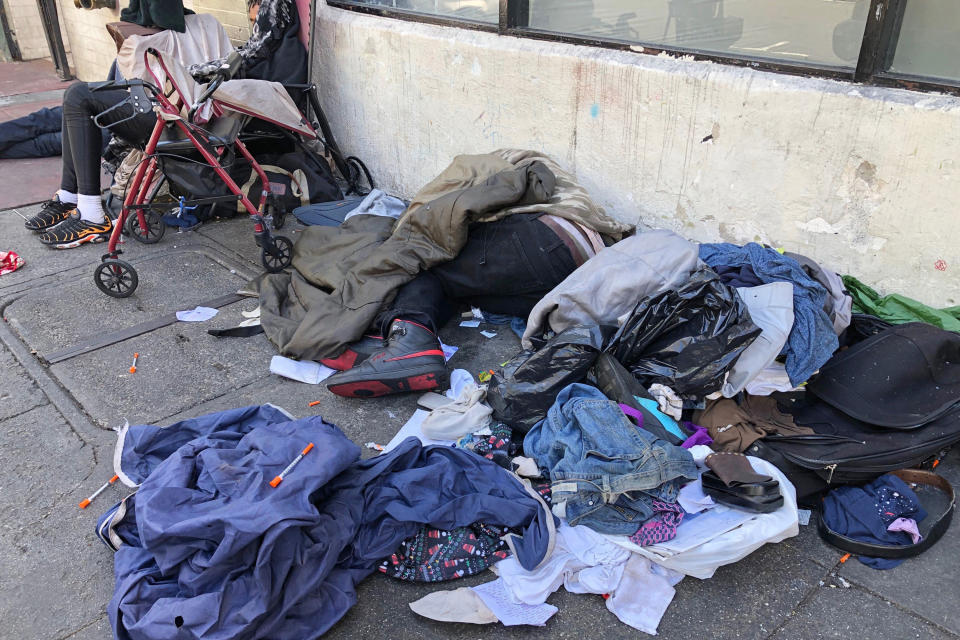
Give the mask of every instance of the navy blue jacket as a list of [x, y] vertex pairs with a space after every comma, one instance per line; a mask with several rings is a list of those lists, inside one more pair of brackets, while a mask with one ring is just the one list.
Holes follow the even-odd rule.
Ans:
[[[117, 531], [126, 543], [115, 554], [116, 587], [108, 611], [116, 639], [167, 639], [318, 638], [356, 602], [355, 586], [424, 523], [444, 530], [480, 521], [522, 529], [523, 535], [510, 541], [520, 563], [529, 569], [538, 565], [551, 550], [554, 520], [542, 502], [530, 494], [514, 476], [492, 462], [470, 452], [448, 447], [424, 447], [413, 437], [386, 454], [361, 462], [359, 449], [339, 429], [316, 416], [294, 421], [275, 408], [264, 406], [222, 412], [166, 427], [132, 426], [124, 437], [120, 465], [131, 478], [146, 473], [134, 503]], [[277, 488], [268, 484], [310, 441], [316, 446]]]

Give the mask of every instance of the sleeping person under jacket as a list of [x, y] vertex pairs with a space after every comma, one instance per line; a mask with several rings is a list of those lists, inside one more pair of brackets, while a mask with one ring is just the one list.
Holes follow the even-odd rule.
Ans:
[[619, 239], [630, 227], [607, 216], [574, 180], [550, 159], [531, 151], [502, 150], [491, 154], [458, 156], [443, 173], [419, 191], [400, 220], [367, 215], [353, 216], [340, 227], [309, 227], [294, 245], [293, 273], [269, 275], [260, 283], [261, 321], [267, 335], [287, 357], [318, 360], [340, 372], [326, 381], [332, 393], [350, 397], [374, 397], [394, 393], [435, 389], [446, 383], [448, 374], [437, 332], [461, 302], [490, 312], [526, 317], [535, 304], [574, 270], [602, 249], [606, 241]]

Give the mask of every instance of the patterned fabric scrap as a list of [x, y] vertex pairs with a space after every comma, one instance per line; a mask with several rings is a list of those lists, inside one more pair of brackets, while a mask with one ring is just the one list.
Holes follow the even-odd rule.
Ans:
[[491, 434], [485, 435], [473, 434], [462, 437], [457, 443], [455, 447], [472, 451], [478, 455], [488, 459], [507, 469], [512, 470], [510, 460], [517, 455], [520, 455], [519, 446], [513, 443], [512, 428], [502, 423], [496, 423], [490, 427]]
[[655, 510], [655, 514], [640, 526], [636, 533], [630, 536], [630, 541], [639, 546], [647, 546], [669, 541], [675, 537], [677, 529], [683, 518], [684, 513], [682, 508], [677, 504], [654, 500], [652, 504]]
[[435, 529], [424, 526], [414, 537], [403, 542], [398, 550], [389, 558], [380, 564], [379, 571], [397, 579], [414, 582], [441, 582], [477, 574], [510, 555], [507, 545], [500, 538], [511, 530], [504, 527], [494, 527], [479, 523], [449, 531]]

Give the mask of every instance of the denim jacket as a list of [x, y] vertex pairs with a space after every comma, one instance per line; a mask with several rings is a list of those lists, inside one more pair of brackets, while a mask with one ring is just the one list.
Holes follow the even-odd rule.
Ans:
[[566, 517], [571, 525], [584, 524], [604, 533], [633, 534], [654, 512], [652, 500], [675, 502], [681, 484], [697, 478], [697, 469], [689, 452], [660, 439], [630, 423], [617, 405], [596, 388], [582, 384], [572, 384], [562, 390], [545, 418], [531, 429], [524, 439], [524, 450], [551, 479], [553, 503], [565, 502]]

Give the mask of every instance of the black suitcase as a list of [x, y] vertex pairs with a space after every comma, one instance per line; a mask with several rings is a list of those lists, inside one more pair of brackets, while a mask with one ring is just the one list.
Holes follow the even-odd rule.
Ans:
[[792, 414], [796, 423], [813, 429], [816, 434], [784, 437], [766, 437], [754, 443], [745, 453], [762, 458], [778, 466], [796, 487], [799, 500], [817, 494], [833, 485], [860, 484], [894, 470], [914, 467], [941, 457], [960, 439], [960, 404], [920, 428], [908, 430], [883, 429], [857, 420], [807, 393], [807, 396], [778, 397], [781, 409]]
[[922, 323], [909, 323], [880, 328], [872, 335], [833, 356], [809, 383], [805, 394], [781, 394], [777, 398], [784, 411], [792, 414], [796, 423], [813, 429], [814, 435], [765, 438], [751, 446], [746, 453], [764, 458], [781, 468], [796, 486], [799, 498], [809, 496], [833, 485], [863, 483], [890, 471], [912, 467], [939, 456], [960, 439], [960, 335]]

